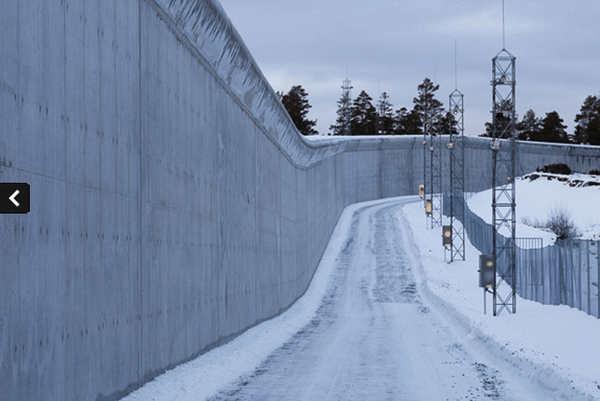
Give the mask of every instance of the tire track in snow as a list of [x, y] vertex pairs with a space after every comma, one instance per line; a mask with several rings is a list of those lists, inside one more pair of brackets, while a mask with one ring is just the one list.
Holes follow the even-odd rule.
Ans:
[[464, 345], [463, 340], [441, 322], [439, 314], [420, 294], [419, 276], [413, 270], [416, 257], [401, 237], [409, 232], [403, 222], [394, 217], [403, 200], [363, 207], [354, 214], [349, 235], [335, 262], [336, 266], [321, 304], [312, 320], [258, 366], [252, 373], [242, 377], [210, 400], [448, 400], [513, 399], [499, 370], [489, 367], [488, 362], [470, 354]]

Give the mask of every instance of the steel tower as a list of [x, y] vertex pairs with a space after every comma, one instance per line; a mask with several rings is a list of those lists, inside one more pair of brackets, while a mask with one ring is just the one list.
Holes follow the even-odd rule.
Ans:
[[351, 135], [351, 91], [353, 88], [351, 84], [351, 80], [347, 78], [343, 81], [342, 90], [342, 101], [341, 108], [344, 113], [344, 120], [342, 124], [342, 135], [346, 136]]
[[426, 103], [424, 108], [423, 123], [424, 169], [425, 201], [426, 209], [428, 201], [431, 209], [427, 216], [431, 221], [431, 228], [438, 226], [442, 227], [442, 206], [441, 202], [442, 196], [442, 176], [441, 172], [442, 164], [442, 142], [441, 137], [437, 131], [438, 124], [437, 117], [431, 109], [430, 104]]
[[[464, 96], [457, 88], [449, 95], [449, 109], [451, 114], [450, 137], [448, 145], [450, 152], [450, 218], [452, 230], [452, 234], [451, 263], [456, 258], [461, 258], [465, 261], [465, 244], [464, 223], [465, 219], [464, 204], [464, 153], [463, 149], [464, 129]], [[460, 220], [459, 224], [454, 220]]]
[[442, 226], [442, 156], [442, 139], [440, 133], [436, 133], [431, 129], [429, 137], [430, 164], [430, 198], [432, 201], [431, 228]]
[[493, 117], [491, 146], [492, 152], [492, 207], [494, 232], [493, 239], [493, 250], [495, 274], [495, 284], [493, 288], [493, 314], [497, 317], [504, 309], [516, 313], [516, 259], [515, 255], [516, 223], [516, 196], [515, 183], [516, 161], [516, 111], [515, 107], [516, 69], [516, 58], [504, 48], [492, 60], [492, 119]]

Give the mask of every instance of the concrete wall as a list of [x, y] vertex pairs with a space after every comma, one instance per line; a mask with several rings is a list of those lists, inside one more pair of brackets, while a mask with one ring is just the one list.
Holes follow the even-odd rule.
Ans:
[[[568, 164], [574, 172], [588, 173], [591, 169], [600, 169], [600, 148], [595, 146], [554, 144], [519, 141], [517, 145], [517, 176], [524, 175], [549, 164], [562, 163]], [[489, 150], [490, 138], [465, 138], [465, 187], [467, 191], [479, 191], [490, 187], [492, 179], [491, 149]], [[446, 155], [447, 160], [450, 157]]]
[[[309, 142], [299, 136], [275, 95], [217, 2], [184, 0], [92, 1], [66, 0], [8, 1], [0, 16], [0, 182], [28, 182], [31, 186], [31, 213], [0, 216], [0, 395], [6, 400], [37, 399], [70, 400], [116, 399], [168, 369], [228, 340], [252, 326], [285, 310], [306, 290], [342, 209], [348, 204], [382, 197], [415, 194], [423, 173], [420, 137], [349, 139]], [[563, 161], [599, 168], [598, 149], [525, 145], [520, 156], [532, 165]], [[467, 165], [484, 166], [489, 157], [487, 141], [475, 138], [466, 142]], [[467, 169], [467, 188], [484, 188], [491, 167]]]

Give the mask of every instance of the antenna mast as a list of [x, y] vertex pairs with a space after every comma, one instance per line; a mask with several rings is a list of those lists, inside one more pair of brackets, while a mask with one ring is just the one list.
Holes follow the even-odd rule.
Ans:
[[504, 49], [506, 48], [505, 43], [505, 13], [504, 0], [502, 0], [502, 35], [503, 45], [502, 49]]
[[457, 41], [455, 38], [455, 89], [458, 89], [457, 80], [457, 72], [458, 68], [457, 57]]

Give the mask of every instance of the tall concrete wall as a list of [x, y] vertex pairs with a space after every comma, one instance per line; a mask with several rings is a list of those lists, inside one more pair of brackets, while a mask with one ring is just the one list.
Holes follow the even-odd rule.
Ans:
[[[34, 2], [8, 2], [0, 15], [0, 182], [28, 182], [31, 186], [31, 213], [0, 216], [0, 393], [5, 400], [38, 399], [73, 400], [116, 399], [166, 370], [228, 340], [252, 326], [285, 310], [306, 290], [342, 209], [348, 204], [383, 197], [414, 194], [422, 177], [421, 139], [416, 137], [327, 140], [312, 143], [301, 138], [218, 3], [212, 0], [152, 0], [85, 2], [77, 0], [41, 0]], [[527, 145], [527, 159], [535, 158], [537, 164], [567, 160], [595, 167], [600, 165], [597, 149]], [[467, 140], [467, 165], [486, 165], [487, 141], [475, 138]], [[489, 167], [467, 169], [469, 188], [484, 187]]]
[[[593, 169], [600, 169], [600, 148], [595, 146], [554, 144], [519, 141], [517, 145], [517, 176], [524, 175], [549, 164], [566, 163], [576, 172], [587, 173]], [[465, 138], [465, 186], [467, 191], [479, 191], [490, 187], [492, 180], [492, 157], [489, 138]]]

